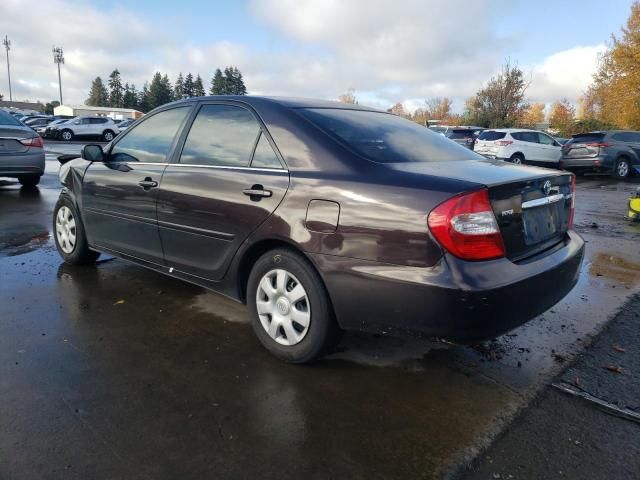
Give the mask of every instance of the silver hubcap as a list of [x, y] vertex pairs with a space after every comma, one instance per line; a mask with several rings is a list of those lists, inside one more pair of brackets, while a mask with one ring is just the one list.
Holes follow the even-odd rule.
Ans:
[[295, 345], [302, 341], [308, 331], [311, 317], [310, 303], [305, 289], [295, 276], [283, 269], [276, 269], [270, 271], [263, 276], [259, 284], [256, 295], [256, 303], [258, 315], [262, 326], [271, 338], [281, 345], [290, 346]]
[[109, 141], [113, 139], [113, 134], [109, 133], [104, 134], [105, 140]]
[[63, 132], [62, 136], [64, 140], [70, 140], [71, 138], [71, 134], [68, 132]]
[[73, 252], [76, 244], [76, 223], [71, 210], [67, 206], [62, 206], [58, 211], [56, 218], [56, 235], [59, 245], [63, 252], [69, 254]]
[[521, 159], [518, 157], [514, 157], [512, 161], [515, 164], [521, 164]]
[[629, 165], [626, 161], [622, 161], [618, 163], [617, 171], [619, 176], [624, 177], [628, 174], [629, 169]]

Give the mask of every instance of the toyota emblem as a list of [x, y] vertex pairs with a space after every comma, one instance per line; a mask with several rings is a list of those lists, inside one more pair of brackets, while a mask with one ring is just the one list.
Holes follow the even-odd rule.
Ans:
[[551, 190], [551, 182], [552, 181], [548, 180], [544, 182], [542, 189], [544, 195], [548, 196]]

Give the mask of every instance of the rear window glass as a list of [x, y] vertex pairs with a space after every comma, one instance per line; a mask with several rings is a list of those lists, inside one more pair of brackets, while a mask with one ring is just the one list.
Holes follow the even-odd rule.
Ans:
[[471, 138], [474, 136], [474, 132], [471, 130], [463, 130], [459, 129], [457, 130], [453, 130], [446, 136], [451, 139]]
[[380, 163], [453, 161], [478, 158], [478, 155], [421, 125], [394, 115], [380, 112], [340, 109], [316, 109], [297, 109], [300, 114], [330, 136], [356, 153], [372, 161]]
[[502, 139], [506, 136], [506, 132], [500, 132], [488, 130], [483, 132], [479, 135], [478, 140], [493, 141]]
[[596, 142], [600, 141], [604, 138], [605, 134], [603, 133], [587, 133], [585, 134], [581, 134], [573, 135], [572, 139], [567, 143], [583, 143]]
[[0, 125], [5, 125], [20, 126], [21, 124], [18, 120], [14, 118], [14, 116], [9, 114], [4, 111], [0, 110]]

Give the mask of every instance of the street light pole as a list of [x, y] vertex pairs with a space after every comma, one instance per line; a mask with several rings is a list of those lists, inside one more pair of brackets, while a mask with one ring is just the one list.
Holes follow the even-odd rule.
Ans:
[[7, 69], [8, 77], [9, 93], [10, 101], [12, 101], [12, 93], [11, 84], [10, 71], [9, 52], [11, 43], [6, 34], [5, 37], [2, 42], [6, 50]]
[[62, 47], [53, 47], [52, 49], [54, 61], [57, 65], [58, 70], [59, 88], [60, 102], [61, 106], [63, 103], [62, 94], [61, 77], [60, 64], [64, 64], [64, 58], [63, 51]]

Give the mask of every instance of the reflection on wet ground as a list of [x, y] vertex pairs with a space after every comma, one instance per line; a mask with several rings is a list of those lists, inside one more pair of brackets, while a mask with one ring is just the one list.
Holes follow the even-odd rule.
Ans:
[[[338, 351], [316, 364], [304, 367], [282, 364], [263, 351], [247, 323], [245, 307], [213, 293], [106, 256], [95, 268], [62, 265], [49, 237], [51, 213], [58, 192], [55, 180], [48, 176], [40, 187], [38, 199], [21, 198], [16, 184], [0, 185], [2, 220], [0, 262], [0, 478], [264, 478], [426, 478], [449, 471], [472, 456], [490, 441], [546, 380], [587, 343], [638, 284], [637, 230], [623, 219], [626, 191], [597, 188], [604, 180], [580, 180], [576, 223], [587, 241], [587, 259], [577, 286], [563, 301], [528, 324], [480, 346], [444, 348], [418, 339], [402, 339], [346, 333]], [[19, 246], [6, 244], [7, 232], [28, 240]]]

